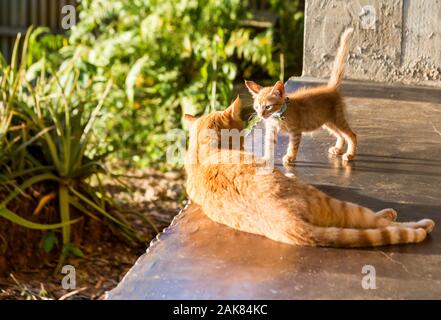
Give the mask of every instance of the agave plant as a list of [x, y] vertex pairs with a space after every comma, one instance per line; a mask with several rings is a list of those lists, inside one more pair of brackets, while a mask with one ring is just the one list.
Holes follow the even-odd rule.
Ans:
[[[111, 199], [106, 193], [101, 183], [101, 175], [108, 173], [103, 163], [105, 155], [98, 151], [96, 138], [93, 132], [94, 123], [98, 117], [108, 94], [112, 87], [111, 81], [102, 84], [104, 88], [99, 95], [88, 88], [90, 84], [84, 81], [77, 65], [77, 55], [65, 63], [56, 71], [47, 70], [44, 58], [28, 68], [26, 66], [27, 45], [32, 31], [30, 30], [24, 39], [21, 54], [21, 63], [17, 63], [20, 34], [17, 38], [11, 64], [7, 67], [4, 62], [0, 77], [0, 183], [11, 192], [0, 202], [0, 216], [27, 228], [43, 230], [61, 228], [64, 247], [62, 258], [71, 253], [71, 225], [80, 219], [72, 220], [72, 209], [91, 218], [118, 225], [125, 236], [131, 239], [137, 236], [117, 210], [108, 210], [114, 207]], [[57, 185], [55, 191], [41, 198], [36, 210], [40, 210], [49, 199], [57, 198], [60, 223], [48, 225], [36, 223], [25, 219], [7, 208], [7, 204], [21, 195], [26, 194], [26, 190], [34, 185], [48, 183]]]

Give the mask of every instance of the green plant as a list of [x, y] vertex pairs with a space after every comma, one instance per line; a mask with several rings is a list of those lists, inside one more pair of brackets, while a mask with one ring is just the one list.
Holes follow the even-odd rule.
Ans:
[[[125, 236], [132, 239], [137, 235], [116, 210], [111, 199], [106, 193], [101, 183], [101, 175], [108, 174], [103, 163], [106, 153], [101, 153], [94, 132], [94, 125], [112, 87], [112, 80], [99, 84], [104, 88], [99, 91], [92, 90], [89, 85], [88, 78], [81, 75], [78, 65], [78, 55], [74, 54], [70, 60], [64, 62], [58, 70], [48, 70], [44, 58], [28, 68], [26, 62], [29, 39], [32, 35], [30, 30], [24, 40], [21, 63], [17, 62], [20, 34], [17, 38], [11, 64], [7, 66], [3, 60], [0, 75], [0, 144], [1, 148], [0, 161], [1, 186], [10, 192], [0, 202], [0, 216], [27, 228], [44, 230], [61, 228], [63, 244], [62, 259], [68, 254], [78, 254], [78, 250], [71, 242], [71, 225], [83, 217], [72, 219], [72, 209], [79, 215], [82, 214], [94, 219], [117, 225]], [[49, 225], [33, 222], [8, 209], [8, 204], [20, 196], [26, 196], [26, 189], [39, 184], [54, 186], [53, 192], [58, 200], [59, 223]], [[40, 202], [46, 201], [43, 196]]]
[[272, 11], [278, 15], [277, 25], [275, 26], [274, 39], [275, 50], [278, 54], [280, 66], [280, 81], [286, 81], [286, 75], [300, 75], [302, 70], [303, 49], [304, 17], [304, 0], [293, 0], [289, 1], [283, 0], [271, 0], [271, 5]]
[[[303, 0], [282, 1], [272, 0], [268, 2], [266, 10], [277, 17], [268, 28], [255, 27], [243, 22], [254, 19], [255, 12], [247, 1], [214, 0], [204, 1], [191, 0], [175, 1], [145, 0], [81, 0], [79, 22], [73, 29], [69, 39], [70, 47], [64, 47], [56, 59], [51, 53], [51, 63], [70, 56], [80, 48], [81, 72], [95, 82], [99, 83], [111, 76], [115, 83], [102, 117], [96, 123], [97, 131], [108, 143], [103, 147], [131, 164], [164, 166], [165, 150], [168, 144], [166, 134], [169, 130], [180, 126], [182, 114], [208, 112], [226, 105], [231, 99], [233, 82], [256, 76], [284, 80], [286, 75], [299, 74], [301, 70], [303, 34]], [[47, 32], [42, 31], [36, 39], [41, 39]], [[95, 90], [102, 90], [102, 86], [97, 86]], [[262, 6], [257, 2], [251, 2], [255, 5]], [[55, 44], [61, 42], [53, 39]], [[36, 55], [41, 56], [40, 49]]]
[[164, 136], [169, 130], [179, 127], [183, 113], [200, 113], [224, 107], [232, 97], [233, 82], [237, 79], [242, 64], [251, 65], [273, 76], [278, 75], [278, 59], [273, 62], [274, 50], [272, 39], [272, 29], [258, 31], [241, 25], [241, 20], [252, 17], [246, 1], [235, 0], [181, 1], [143, 0], [132, 1], [114, 0], [82, 0], [79, 23], [73, 28], [70, 38], [71, 48], [64, 48], [62, 53], [67, 55], [77, 48], [81, 49], [80, 59], [84, 64], [84, 72], [90, 75], [95, 82], [112, 76], [116, 85], [110, 93], [109, 99], [112, 103], [106, 110], [106, 114], [96, 125], [109, 133], [107, 149], [114, 150], [119, 157], [139, 164], [160, 166], [164, 163], [167, 141]]
[[52, 65], [60, 65], [62, 62], [62, 56], [59, 55], [58, 51], [69, 43], [66, 36], [62, 34], [55, 34], [47, 27], [37, 27], [32, 33], [29, 39], [29, 45], [27, 55], [27, 64], [30, 65], [44, 58], [46, 62]]

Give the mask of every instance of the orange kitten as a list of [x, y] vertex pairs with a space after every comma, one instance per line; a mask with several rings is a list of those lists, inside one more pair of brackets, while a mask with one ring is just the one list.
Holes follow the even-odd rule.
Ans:
[[254, 100], [254, 107], [259, 117], [265, 121], [266, 132], [265, 147], [265, 158], [273, 157], [273, 145], [276, 141], [277, 134], [279, 130], [289, 135], [289, 143], [287, 152], [283, 159], [284, 166], [288, 165], [295, 161], [300, 143], [302, 132], [313, 131], [322, 126], [329, 130], [337, 139], [335, 146], [329, 149], [330, 154], [342, 154], [345, 141], [348, 145], [347, 151], [343, 155], [343, 160], [352, 160], [355, 155], [357, 142], [356, 135], [350, 128], [345, 117], [345, 104], [338, 90], [343, 76], [345, 63], [347, 59], [349, 48], [348, 41], [354, 29], [347, 29], [342, 36], [341, 43], [335, 61], [332, 73], [328, 85], [309, 89], [302, 89], [286, 96], [284, 86], [279, 80], [273, 87], [263, 87], [251, 81], [244, 81], [247, 87], [253, 96]]
[[287, 177], [277, 170], [272, 170], [266, 175], [259, 174], [260, 164], [252, 160], [252, 156], [242, 150], [234, 150], [229, 146], [221, 149], [219, 141], [223, 131], [233, 129], [242, 130], [244, 125], [240, 118], [241, 101], [238, 97], [232, 105], [222, 112], [214, 112], [199, 118], [187, 115], [185, 119], [190, 128], [189, 146], [185, 158], [185, 166], [187, 174], [187, 192], [191, 200], [200, 206], [206, 215], [213, 220], [235, 229], [264, 236], [270, 239], [294, 245], [349, 247], [377, 246], [404, 243], [415, 243], [423, 241], [434, 226], [434, 221], [425, 218], [417, 222], [395, 223], [396, 213], [393, 209], [386, 209], [376, 212], [364, 207], [332, 198], [312, 186]]

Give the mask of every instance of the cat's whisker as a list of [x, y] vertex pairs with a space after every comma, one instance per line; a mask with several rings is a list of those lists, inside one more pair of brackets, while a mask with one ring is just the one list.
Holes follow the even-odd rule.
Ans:
[[257, 115], [257, 113], [252, 113], [249, 117], [247, 121], [251, 121], [254, 120]]

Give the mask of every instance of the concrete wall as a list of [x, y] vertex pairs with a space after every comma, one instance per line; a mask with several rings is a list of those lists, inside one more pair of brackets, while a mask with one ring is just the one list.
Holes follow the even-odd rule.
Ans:
[[305, 17], [305, 33], [303, 75], [324, 78], [328, 78], [339, 42], [340, 34], [349, 26], [355, 27], [355, 32], [351, 44], [350, 54], [345, 75], [345, 79], [365, 80], [396, 83], [414, 84], [441, 87], [441, 0], [353, 0], [349, 1], [333, 0], [306, 0]]

